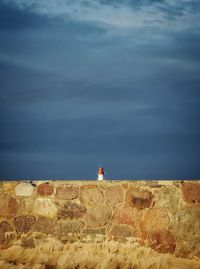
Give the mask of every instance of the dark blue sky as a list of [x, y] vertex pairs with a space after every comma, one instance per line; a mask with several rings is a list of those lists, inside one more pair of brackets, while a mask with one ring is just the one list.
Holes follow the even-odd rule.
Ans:
[[51, 179], [67, 179], [71, 178], [90, 179], [96, 178], [97, 167], [102, 164], [107, 172], [107, 178], [133, 179], [194, 178], [200, 177], [200, 58], [200, 0], [194, 0], [70, 0], [0, 0], [0, 179], [7, 179]]

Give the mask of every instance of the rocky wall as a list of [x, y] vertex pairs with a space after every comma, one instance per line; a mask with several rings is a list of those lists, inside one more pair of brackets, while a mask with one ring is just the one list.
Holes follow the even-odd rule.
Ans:
[[95, 243], [99, 244], [112, 242], [132, 244], [152, 249], [159, 253], [170, 253], [177, 257], [192, 259], [200, 259], [200, 181], [105, 181], [101, 182], [93, 181], [35, 181], [31, 182], [19, 181], [11, 182], [0, 182], [0, 250], [7, 249], [13, 246], [20, 246], [26, 249], [32, 249], [43, 242], [45, 238], [55, 240], [63, 245], [76, 243], [87, 244]]

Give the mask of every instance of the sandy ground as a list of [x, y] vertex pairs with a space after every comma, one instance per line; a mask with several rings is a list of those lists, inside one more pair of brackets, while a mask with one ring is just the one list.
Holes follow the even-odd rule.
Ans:
[[143, 247], [139, 247], [136, 245], [113, 242], [109, 242], [102, 244], [83, 244], [77, 243], [73, 244], [63, 245], [58, 241], [52, 239], [52, 240], [44, 242], [33, 249], [25, 249], [19, 246], [14, 246], [6, 250], [0, 250], [0, 269], [180, 269], [200, 269], [200, 261], [196, 260], [189, 260], [178, 258], [169, 254], [157, 254], [154, 250]]

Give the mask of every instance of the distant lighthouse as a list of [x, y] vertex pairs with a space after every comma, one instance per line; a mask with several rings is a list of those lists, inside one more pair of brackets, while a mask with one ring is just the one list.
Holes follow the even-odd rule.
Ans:
[[104, 168], [103, 167], [99, 167], [98, 172], [98, 176], [97, 180], [102, 181], [104, 180]]

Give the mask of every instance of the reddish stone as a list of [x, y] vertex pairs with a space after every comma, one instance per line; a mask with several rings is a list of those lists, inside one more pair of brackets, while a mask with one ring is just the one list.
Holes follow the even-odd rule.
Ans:
[[108, 206], [95, 206], [97, 207], [90, 208], [87, 210], [86, 219], [87, 227], [90, 228], [101, 227], [107, 224], [110, 220], [112, 211], [111, 210]]
[[42, 196], [49, 196], [53, 194], [54, 193], [54, 189], [53, 185], [52, 185], [48, 183], [44, 183], [40, 184], [37, 188], [37, 193]]
[[36, 217], [34, 216], [28, 215], [24, 215], [26, 216], [21, 216], [15, 217], [14, 221], [14, 225], [18, 233], [26, 233], [30, 231], [34, 226], [36, 223]]
[[51, 234], [53, 233], [55, 224], [55, 221], [49, 218], [41, 216], [39, 216], [38, 220], [34, 228], [34, 231], [37, 231], [42, 233]]
[[123, 225], [117, 225], [113, 226], [109, 233], [109, 237], [119, 238], [123, 237], [121, 238], [131, 237], [133, 234], [133, 229], [131, 227]]
[[63, 219], [68, 218], [72, 219], [75, 218], [81, 218], [85, 215], [86, 211], [86, 208], [82, 205], [74, 202], [68, 201], [67, 201], [62, 208], [60, 208], [57, 214], [58, 218], [58, 219], [65, 218]]
[[10, 241], [10, 237], [6, 237], [6, 233], [11, 232], [13, 231], [13, 227], [7, 222], [6, 221], [2, 221], [0, 224], [0, 244], [6, 244]]
[[188, 203], [200, 203], [200, 183], [184, 183], [182, 184], [181, 185], [181, 189], [183, 200]]
[[167, 230], [164, 230], [160, 231], [155, 231], [149, 232], [148, 237], [148, 246], [150, 246], [150, 247], [158, 252], [163, 253], [174, 253], [176, 247], [174, 235], [169, 231]]
[[16, 199], [6, 194], [2, 194], [0, 197], [0, 217], [11, 218], [15, 216], [16, 215], [19, 208], [19, 207], [18, 203]]
[[0, 245], [0, 250], [5, 250], [11, 247], [12, 245], [9, 243], [5, 244]]
[[139, 213], [137, 209], [135, 208], [129, 208], [125, 207], [127, 208], [120, 208], [115, 212], [114, 216], [114, 220], [119, 224], [125, 224], [130, 225], [134, 227], [136, 227], [137, 226]]
[[56, 197], [60, 199], [64, 199], [69, 200], [76, 199], [78, 196], [78, 187], [73, 185], [65, 184], [61, 184], [63, 185], [59, 185], [56, 190]]
[[169, 218], [168, 214], [166, 209], [153, 208], [144, 212], [140, 220], [140, 227], [142, 231], [152, 231], [163, 230], [168, 229], [170, 221]]
[[80, 199], [82, 203], [86, 206], [88, 205], [101, 204], [103, 203], [103, 195], [102, 193], [96, 185], [86, 185], [81, 187], [80, 195]]
[[153, 194], [151, 192], [137, 188], [132, 188], [128, 190], [127, 195], [126, 202], [130, 207], [134, 207], [138, 209], [141, 209], [150, 207], [151, 204], [153, 199]]
[[123, 201], [123, 192], [120, 186], [113, 186], [111, 187], [106, 191], [105, 196], [105, 203], [108, 204], [114, 205], [115, 204], [119, 203]]
[[141, 231], [139, 235], [139, 242], [141, 245], [145, 245], [145, 242], [147, 238], [147, 231]]

